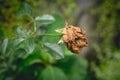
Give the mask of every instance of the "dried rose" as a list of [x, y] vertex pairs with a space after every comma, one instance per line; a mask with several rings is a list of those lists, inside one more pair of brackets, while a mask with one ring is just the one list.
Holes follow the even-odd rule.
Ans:
[[79, 54], [81, 52], [82, 48], [88, 46], [88, 44], [87, 39], [85, 35], [85, 31], [84, 30], [79, 28], [80, 27], [74, 27], [76, 26], [68, 25], [66, 22], [65, 27], [65, 28], [57, 30], [55, 31], [58, 32], [59, 32], [63, 34], [62, 38], [61, 39], [58, 43], [63, 42], [64, 42], [69, 50], [74, 53]]

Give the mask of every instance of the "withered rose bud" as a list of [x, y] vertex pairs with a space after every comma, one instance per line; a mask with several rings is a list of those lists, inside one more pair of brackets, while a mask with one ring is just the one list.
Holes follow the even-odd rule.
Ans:
[[61, 39], [58, 43], [63, 42], [64, 42], [69, 50], [74, 53], [79, 54], [81, 52], [82, 48], [88, 46], [88, 44], [87, 39], [85, 35], [85, 31], [84, 30], [79, 28], [80, 27], [74, 27], [76, 26], [68, 25], [66, 22], [65, 27], [65, 28], [61, 30], [59, 29], [60, 30], [56, 30], [56, 32], [60, 32], [64, 34], [63, 35]]

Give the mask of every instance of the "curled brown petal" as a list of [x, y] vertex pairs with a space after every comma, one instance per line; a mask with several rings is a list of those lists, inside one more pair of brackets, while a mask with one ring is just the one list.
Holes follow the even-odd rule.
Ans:
[[63, 32], [64, 32], [62, 39], [63, 41], [67, 46], [67, 47], [71, 52], [79, 54], [81, 52], [82, 48], [88, 46], [88, 44], [87, 39], [85, 35], [85, 31], [84, 30], [79, 28], [80, 27], [77, 27], [70, 25], [67, 24], [66, 27]]

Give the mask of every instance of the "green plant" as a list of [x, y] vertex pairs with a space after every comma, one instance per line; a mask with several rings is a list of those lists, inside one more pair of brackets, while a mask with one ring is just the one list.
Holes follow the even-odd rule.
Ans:
[[[68, 51], [67, 50], [64, 45], [58, 45], [56, 44], [57, 42], [60, 38], [62, 34], [59, 34], [54, 31], [55, 29], [59, 28], [64, 27], [64, 22], [62, 18], [58, 15], [56, 14], [50, 15], [46, 14], [42, 16], [33, 17], [32, 8], [27, 3], [23, 3], [21, 7], [20, 7], [18, 11], [18, 15], [20, 16], [18, 23], [18, 27], [16, 28], [15, 29], [14, 35], [14, 39], [10, 39], [6, 38], [3, 37], [0, 41], [0, 79], [3, 80], [48, 80], [81, 80], [79, 79], [85, 80], [85, 78], [87, 75], [87, 62], [85, 59], [81, 58], [76, 55], [71, 55], [67, 56], [68, 54], [63, 53]], [[65, 55], [65, 59], [64, 57]]]

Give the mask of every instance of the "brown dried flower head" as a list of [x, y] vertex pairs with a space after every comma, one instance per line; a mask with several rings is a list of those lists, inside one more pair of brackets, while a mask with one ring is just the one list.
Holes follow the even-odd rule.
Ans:
[[[64, 30], [63, 28], [62, 31], [63, 35], [61, 39], [58, 43], [63, 42], [64, 42], [69, 50], [74, 53], [79, 54], [81, 52], [82, 48], [88, 46], [88, 44], [87, 39], [85, 35], [85, 31], [84, 30], [79, 28], [80, 27], [71, 26], [73, 25], [68, 25], [68, 23], [66, 23], [65, 26]], [[60, 28], [59, 30], [56, 30], [56, 32], [60, 32]]]

